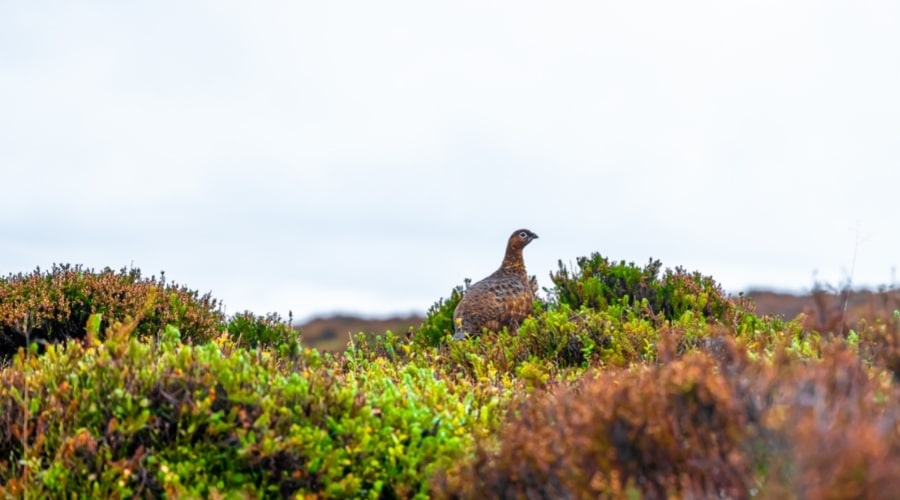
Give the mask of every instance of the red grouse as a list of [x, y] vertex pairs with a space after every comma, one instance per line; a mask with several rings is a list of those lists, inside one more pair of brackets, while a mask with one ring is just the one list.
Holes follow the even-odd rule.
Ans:
[[534, 296], [533, 291], [526, 272], [522, 253], [525, 246], [539, 237], [528, 229], [521, 229], [514, 232], [509, 238], [503, 262], [498, 270], [470, 287], [457, 306], [453, 315], [455, 331], [453, 338], [457, 340], [464, 339], [467, 335], [478, 336], [485, 328], [491, 331], [499, 331], [505, 326], [511, 331], [517, 330], [519, 323], [532, 312]]

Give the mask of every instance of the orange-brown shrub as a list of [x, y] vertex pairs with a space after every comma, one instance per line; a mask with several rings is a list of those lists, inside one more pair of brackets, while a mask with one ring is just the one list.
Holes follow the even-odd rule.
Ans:
[[900, 393], [885, 370], [868, 368], [842, 341], [825, 347], [822, 360], [801, 360], [784, 348], [770, 360], [757, 360], [729, 337], [721, 337], [699, 346], [700, 350], [675, 358], [675, 339], [664, 339], [660, 348], [662, 364], [624, 369], [598, 370], [575, 385], [558, 387], [538, 397], [527, 398], [512, 410], [497, 443], [482, 441], [472, 462], [435, 475], [433, 493], [446, 498], [578, 498], [617, 497], [638, 493], [645, 497], [712, 497], [745, 498], [755, 495], [773, 498], [788, 495], [804, 498], [882, 497], [900, 489]]
[[630, 489], [655, 498], [675, 493], [736, 496], [749, 488], [749, 463], [740, 448], [749, 430], [747, 412], [725, 375], [717, 372], [713, 358], [703, 354], [692, 354], [670, 363], [631, 370], [624, 369], [600, 371], [574, 386], [526, 400], [514, 410], [495, 453], [487, 444], [480, 447], [473, 463], [454, 474], [439, 475], [435, 483], [436, 491], [453, 498], [485, 497], [496, 498], [591, 498], [601, 496], [621, 496]]
[[773, 479], [772, 490], [787, 489], [800, 498], [885, 498], [893, 496], [900, 490], [900, 391], [886, 371], [870, 368], [842, 342], [826, 346], [822, 361], [806, 363], [783, 363], [775, 380], [777, 397], [766, 417], [765, 425], [779, 435], [788, 450], [779, 460], [782, 470], [776, 479], [787, 484], [778, 485]]
[[138, 335], [155, 335], [169, 323], [179, 329], [182, 339], [195, 341], [211, 339], [224, 320], [215, 300], [208, 294], [201, 296], [195, 291], [154, 277], [142, 277], [139, 269], [123, 269], [117, 272], [107, 268], [100, 271], [65, 264], [54, 265], [50, 271], [42, 272], [40, 268], [29, 274], [20, 273], [0, 279], [0, 358], [7, 358], [29, 342], [45, 343], [84, 337], [86, 323], [91, 314], [100, 313], [103, 317], [98, 331], [105, 332], [109, 318], [137, 317], [142, 312], [142, 319], [134, 333]]
[[886, 321], [876, 317], [872, 323], [860, 321], [858, 332], [851, 332], [851, 336], [855, 335], [860, 357], [866, 361], [889, 370], [893, 375], [895, 381], [900, 381], [900, 313], [895, 313], [892, 318]]

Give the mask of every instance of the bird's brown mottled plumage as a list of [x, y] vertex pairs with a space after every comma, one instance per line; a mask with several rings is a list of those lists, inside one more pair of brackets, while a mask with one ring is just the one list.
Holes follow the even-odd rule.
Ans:
[[539, 236], [526, 229], [518, 229], [509, 238], [503, 262], [498, 270], [470, 287], [457, 306], [453, 315], [455, 330], [453, 338], [458, 340], [470, 335], [479, 335], [484, 328], [493, 331], [499, 331], [505, 326], [511, 331], [515, 331], [522, 320], [532, 313], [534, 294], [526, 272], [522, 252], [525, 246]]

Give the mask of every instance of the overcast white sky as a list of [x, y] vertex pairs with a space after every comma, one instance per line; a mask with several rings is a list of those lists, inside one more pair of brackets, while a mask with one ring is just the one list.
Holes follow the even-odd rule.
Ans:
[[598, 251], [612, 258], [644, 263], [650, 257], [712, 275], [729, 291], [765, 286], [802, 292], [817, 277], [834, 285], [850, 276], [859, 285], [891, 284], [900, 246], [897, 218], [900, 142], [900, 5], [894, 1], [711, 1], [196, 2], [183, 0], [144, 2], [1, 2], [0, 10], [0, 274], [26, 272], [58, 262], [117, 268], [132, 265], [220, 298], [230, 312], [293, 312], [296, 319], [334, 310], [378, 314], [424, 310], [466, 277], [479, 279], [498, 267], [508, 234], [523, 226], [541, 235], [525, 252], [527, 268], [546, 287], [557, 262]]

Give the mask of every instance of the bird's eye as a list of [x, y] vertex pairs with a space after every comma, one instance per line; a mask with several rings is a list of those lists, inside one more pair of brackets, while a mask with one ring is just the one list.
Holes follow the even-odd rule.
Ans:
[[528, 236], [526, 232], [523, 231], [519, 233], [519, 237], [524, 239], [525, 238]]

